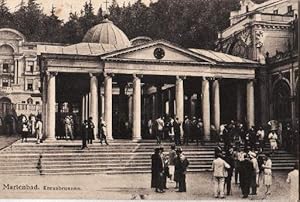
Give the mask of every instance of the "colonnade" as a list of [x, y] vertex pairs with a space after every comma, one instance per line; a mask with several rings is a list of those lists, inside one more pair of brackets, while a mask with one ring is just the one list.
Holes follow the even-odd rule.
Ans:
[[[220, 127], [220, 87], [219, 80], [203, 77], [201, 86], [202, 114], [204, 133], [204, 140], [210, 140], [211, 114], [211, 104], [212, 102], [213, 113], [212, 120], [218, 131]], [[141, 80], [142, 76], [134, 74], [132, 77], [133, 91], [132, 97], [129, 100], [129, 120], [131, 113], [132, 119], [132, 131], [133, 140], [141, 140], [142, 104], [142, 95]], [[90, 74], [90, 93], [83, 96], [82, 101], [83, 105], [82, 112], [83, 117], [87, 118], [88, 116], [92, 117], [95, 125], [95, 136], [98, 131], [99, 108], [98, 103], [99, 96], [98, 93], [98, 78], [95, 74]], [[55, 95], [55, 78], [56, 74], [50, 72], [47, 76], [47, 81], [46, 98], [46, 115], [45, 119], [47, 124], [45, 132], [46, 132], [48, 140], [55, 140], [55, 104], [56, 100]], [[112, 74], [104, 74], [104, 105], [102, 101], [104, 112], [104, 120], [106, 123], [107, 139], [113, 139], [112, 134], [112, 95], [113, 91], [112, 80]], [[181, 123], [183, 123], [185, 114], [184, 109], [184, 83], [185, 77], [181, 76], [176, 76], [175, 89], [175, 106], [171, 106], [175, 108], [175, 115]], [[253, 80], [249, 80], [246, 87], [247, 103], [247, 113], [248, 127], [254, 125], [254, 85]], [[241, 116], [241, 100], [239, 96], [241, 94], [240, 89], [238, 86], [237, 111], [237, 117]], [[152, 102], [154, 106], [158, 106], [154, 95], [152, 98]], [[212, 88], [212, 96], [210, 96], [210, 88]], [[168, 110], [170, 110], [170, 106], [171, 100], [169, 100], [169, 105]], [[152, 117], [155, 117], [155, 113], [153, 112]], [[214, 80], [211, 83], [210, 80]], [[165, 103], [160, 103], [161, 105]]]

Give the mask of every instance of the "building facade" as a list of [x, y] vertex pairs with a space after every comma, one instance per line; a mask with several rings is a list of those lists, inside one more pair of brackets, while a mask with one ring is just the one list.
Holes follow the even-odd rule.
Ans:
[[[254, 88], [255, 70], [261, 65], [257, 62], [213, 51], [200, 49], [185, 49], [164, 40], [153, 41], [149, 40], [132, 45], [126, 35], [110, 21], [106, 19], [101, 23], [90, 29], [85, 36], [82, 43], [66, 46], [38, 45], [38, 57], [41, 70], [42, 84], [43, 114], [45, 126], [45, 137], [49, 140], [55, 140], [65, 112], [71, 113], [78, 124], [89, 117], [93, 117], [95, 138], [97, 138], [99, 120], [100, 116], [106, 122], [107, 139], [124, 138], [124, 131], [128, 130], [130, 139], [137, 140], [142, 139], [143, 127], [150, 120], [154, 120], [161, 116], [170, 115], [178, 118], [181, 124], [184, 120], [184, 116], [203, 118], [204, 140], [210, 140], [210, 130], [212, 124], [219, 130], [221, 122], [228, 122], [232, 119], [244, 120], [248, 127], [254, 125], [255, 121], [254, 105], [255, 97]], [[67, 112], [63, 109], [68, 106]], [[117, 136], [119, 130], [121, 136]]]
[[299, 75], [298, 52], [298, 0], [271, 0], [258, 4], [253, 3], [251, 0], [242, 0], [240, 10], [231, 12], [230, 21], [230, 26], [219, 34], [217, 45], [217, 50], [222, 52], [257, 61], [264, 66], [256, 70], [255, 90], [259, 99], [256, 100], [256, 110], [257, 124], [265, 125], [270, 120], [274, 119], [284, 123], [291, 123], [296, 127], [299, 120]]
[[2, 28], [0, 31], [0, 108], [1, 130], [2, 133], [15, 133], [16, 131], [17, 116], [23, 114], [27, 116], [31, 114], [37, 115], [41, 110], [42, 103], [40, 89], [40, 70], [37, 61], [37, 43], [31, 42], [27, 42], [25, 36], [19, 32], [12, 29]]
[[81, 122], [89, 117], [93, 117], [96, 136], [100, 117], [107, 123], [108, 138], [126, 138], [141, 139], [148, 121], [167, 115], [178, 117], [182, 123], [184, 116], [203, 118], [205, 137], [209, 141], [211, 124], [219, 130], [221, 124], [234, 120], [244, 123], [249, 127], [253, 125], [266, 125], [269, 120], [275, 119], [285, 123], [289, 122], [296, 126], [299, 119], [299, 85], [297, 16], [298, 10], [297, 0], [269, 0], [257, 5], [250, 0], [242, 0], [240, 10], [231, 13], [230, 26], [219, 34], [216, 51], [197, 49], [185, 49], [164, 40], [153, 41], [147, 37], [138, 37], [130, 41], [124, 33], [107, 19], [89, 30], [81, 43], [72, 45], [27, 42], [25, 37], [14, 29], [0, 29], [0, 95], [1, 125], [11, 124], [3, 130], [15, 131], [16, 117], [22, 114], [27, 116], [41, 113], [45, 124], [45, 139], [54, 140], [63, 129], [63, 120], [66, 115], [72, 114], [79, 135]]

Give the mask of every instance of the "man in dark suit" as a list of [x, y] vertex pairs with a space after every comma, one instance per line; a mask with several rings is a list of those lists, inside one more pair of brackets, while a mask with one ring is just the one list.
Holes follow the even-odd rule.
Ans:
[[155, 191], [159, 193], [163, 193], [164, 192], [163, 187], [163, 172], [164, 170], [163, 165], [163, 161], [161, 157], [160, 150], [159, 148], [155, 148], [155, 152], [151, 157], [152, 161], [151, 170], [151, 188], [155, 188]]
[[86, 143], [88, 135], [88, 121], [86, 120], [85, 119], [82, 125], [82, 135], [81, 133], [82, 137], [81, 136], [82, 140], [82, 144], [81, 149], [87, 148], [87, 143]]
[[182, 143], [188, 145], [190, 136], [191, 134], [191, 122], [187, 116], [185, 116], [185, 119], [183, 124], [183, 128], [184, 134], [183, 133], [184, 140], [183, 140], [184, 142]]
[[177, 116], [174, 122], [174, 127], [175, 141], [175, 145], [181, 145], [181, 128], [180, 130], [181, 122], [180, 124], [179, 120]]
[[253, 170], [253, 165], [250, 159], [249, 155], [245, 154], [244, 160], [240, 162], [240, 184], [242, 192], [243, 198], [248, 198], [248, 197], [250, 190], [251, 178]]
[[177, 158], [176, 156], [174, 163], [175, 161], [175, 181], [178, 182], [179, 186], [179, 188], [178, 192], [186, 192], [186, 171], [189, 164], [189, 162], [187, 158], [183, 155], [181, 147], [176, 150]]

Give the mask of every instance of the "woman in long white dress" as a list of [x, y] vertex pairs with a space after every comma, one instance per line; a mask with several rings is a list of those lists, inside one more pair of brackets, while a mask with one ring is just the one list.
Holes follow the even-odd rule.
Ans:
[[271, 194], [270, 189], [271, 184], [272, 186], [272, 162], [270, 158], [270, 155], [268, 154], [266, 154], [266, 160], [262, 166], [263, 169], [264, 167], [264, 184], [265, 184], [267, 189], [265, 193], [267, 195]]
[[273, 130], [269, 133], [268, 138], [270, 143], [271, 149], [272, 154], [278, 147], [277, 145], [277, 141], [278, 137], [275, 130]]

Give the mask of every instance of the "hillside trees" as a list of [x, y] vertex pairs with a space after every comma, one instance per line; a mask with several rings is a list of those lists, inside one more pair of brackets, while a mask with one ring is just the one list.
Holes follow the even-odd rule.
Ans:
[[[111, 4], [108, 9], [109, 11], [109, 19], [125, 33], [129, 39], [139, 36], [147, 36], [153, 39], [164, 39], [178, 44], [184, 47], [207, 48], [214, 48], [214, 43], [217, 38], [217, 32], [225, 29], [229, 24], [229, 19], [230, 11], [238, 9], [240, 0], [159, 0], [151, 3], [148, 7], [140, 0], [132, 4], [129, 3], [119, 6], [116, 0], [112, 0]], [[11, 14], [7, 7], [5, 0], [0, 0], [0, 27], [8, 27], [15, 28], [26, 36], [29, 41], [61, 42], [70, 44], [82, 42], [81, 41], [86, 31], [103, 20], [103, 11], [101, 5], [97, 12], [91, 2], [87, 1], [84, 5], [81, 13], [70, 13], [68, 21], [64, 23], [56, 16], [54, 6], [50, 15], [45, 15], [39, 4], [34, 0], [29, 0], [27, 4], [22, 1], [17, 11]]]

